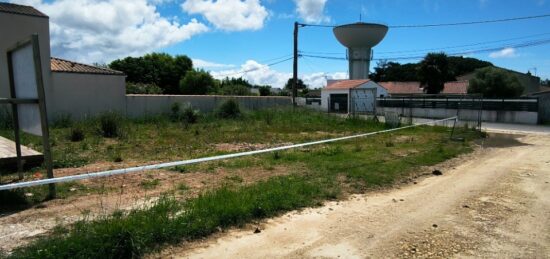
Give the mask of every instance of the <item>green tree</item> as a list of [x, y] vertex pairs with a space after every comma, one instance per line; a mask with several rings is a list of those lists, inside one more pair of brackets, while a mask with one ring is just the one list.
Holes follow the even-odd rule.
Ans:
[[[293, 78], [290, 78], [285, 85], [284, 89], [289, 90], [291, 91], [293, 87]], [[307, 85], [300, 79], [298, 79], [297, 84], [297, 88], [298, 90], [307, 88]]]
[[192, 70], [187, 72], [185, 76], [180, 80], [179, 87], [179, 91], [181, 94], [196, 95], [205, 95], [211, 93], [216, 93], [217, 87], [216, 80], [207, 72], [203, 70]]
[[270, 96], [271, 94], [271, 86], [267, 86], [268, 85], [264, 86], [259, 86], [259, 92], [260, 96]]
[[419, 80], [421, 84], [426, 90], [427, 94], [439, 94], [444, 88], [445, 82], [450, 81], [449, 64], [448, 59], [446, 54], [442, 53], [429, 53], [420, 64], [418, 74]]
[[230, 85], [221, 86], [220, 88], [220, 91], [222, 95], [226, 95], [243, 96], [247, 96], [251, 95], [251, 93], [250, 88], [244, 85], [240, 84], [232, 84]]
[[483, 94], [484, 97], [489, 98], [513, 98], [521, 96], [524, 90], [524, 86], [522, 86], [517, 77], [511, 73], [507, 71], [493, 67], [487, 67], [478, 70], [475, 75], [470, 81], [468, 89], [468, 93], [477, 93]]
[[[401, 82], [420, 81], [419, 74], [421, 63], [416, 63], [402, 64], [395, 62], [390, 62], [383, 60], [377, 63], [377, 65], [374, 69], [374, 73], [370, 74], [369, 78], [377, 82], [381, 82], [396, 81]], [[489, 66], [492, 66], [492, 63], [473, 58], [457, 57], [447, 57], [448, 65], [448, 73], [446, 79], [448, 81], [452, 81], [456, 80], [456, 77], [471, 73], [477, 69]]]
[[383, 60], [378, 62], [376, 67], [374, 69], [374, 73], [370, 74], [371, 79], [377, 82], [381, 82], [396, 81], [400, 82], [419, 81], [418, 76], [418, 69], [419, 65], [411, 63], [409, 64], [400, 64], [396, 62], [390, 62]]
[[193, 66], [192, 61], [187, 56], [181, 55], [173, 57], [171, 55], [164, 53], [152, 53], [141, 57], [127, 57], [123, 59], [117, 59], [109, 64], [110, 68], [124, 72], [127, 76], [127, 81], [133, 83], [151, 84], [156, 85], [162, 89], [165, 94], [179, 94], [179, 82], [185, 75], [188, 71], [192, 70]]

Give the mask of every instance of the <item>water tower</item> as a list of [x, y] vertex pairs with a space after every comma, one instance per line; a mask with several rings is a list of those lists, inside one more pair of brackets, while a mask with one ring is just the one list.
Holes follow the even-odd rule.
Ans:
[[372, 48], [382, 41], [388, 31], [387, 25], [369, 23], [365, 23], [359, 22], [360, 23], [349, 24], [335, 27], [333, 31], [338, 41], [348, 48], [349, 71], [350, 79], [368, 79], [371, 58]]

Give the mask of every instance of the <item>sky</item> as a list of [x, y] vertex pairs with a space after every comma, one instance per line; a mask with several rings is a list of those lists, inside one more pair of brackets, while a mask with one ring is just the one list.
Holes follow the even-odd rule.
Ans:
[[[153, 52], [164, 52], [174, 55], [186, 55], [193, 59], [195, 67], [210, 71], [216, 78], [231, 77], [242, 77], [255, 84], [266, 84], [281, 88], [292, 74], [292, 61], [287, 59], [292, 56], [293, 44], [293, 25], [295, 21], [315, 25], [339, 25], [361, 21], [381, 23], [391, 26], [450, 23], [499, 19], [550, 14], [550, 0], [303, 0], [67, 0], [12, 0], [11, 2], [33, 6], [50, 17], [50, 27], [52, 56], [87, 63], [108, 63], [112, 60], [129, 56], [139, 56]], [[396, 61], [401, 63], [416, 62], [429, 51], [443, 51], [489, 61], [499, 66], [523, 72], [529, 71], [545, 79], [550, 77], [550, 43], [523, 48], [518, 46], [550, 39], [550, 17], [512, 22], [443, 27], [419, 28], [391, 28], [383, 41], [374, 48], [374, 59], [408, 58]], [[345, 57], [346, 49], [335, 40], [331, 28], [306, 26], [299, 30], [299, 50], [305, 55]], [[348, 76], [347, 61], [302, 57], [299, 62], [299, 76], [311, 87], [323, 87], [327, 79], [344, 79]], [[377, 64], [375, 59], [371, 64], [371, 70]]]

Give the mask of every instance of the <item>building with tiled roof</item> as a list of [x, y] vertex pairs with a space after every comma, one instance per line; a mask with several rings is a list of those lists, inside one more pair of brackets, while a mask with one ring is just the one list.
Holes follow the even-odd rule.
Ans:
[[389, 93], [389, 94], [393, 96], [398, 95], [422, 94], [424, 93], [423, 89], [421, 87], [419, 82], [380, 82], [379, 84], [385, 88]]
[[113, 70], [111, 69], [98, 67], [75, 62], [53, 57], [51, 59], [51, 71], [54, 72], [77, 73], [88, 74], [116, 75], [124, 76], [124, 73], [119, 71]]
[[[421, 86], [420, 82], [380, 82], [379, 84], [387, 90], [390, 96], [401, 96], [406, 95], [425, 94], [424, 90]], [[469, 85], [469, 81], [454, 81], [445, 83], [443, 91], [440, 94], [454, 95], [459, 94], [467, 94], [468, 87]]]
[[0, 2], [0, 12], [7, 13], [22, 15], [32, 16], [39, 17], [48, 18], [48, 16], [34, 8], [34, 7], [22, 5], [14, 4], [10, 3]]
[[[333, 112], [347, 113], [353, 110], [353, 111], [357, 112], [359, 108], [367, 112], [374, 111], [376, 97], [383, 97], [388, 96], [388, 91], [383, 87], [372, 80], [364, 79], [358, 80], [328, 80], [327, 85], [321, 92], [321, 108]], [[351, 99], [356, 100], [352, 103]]]

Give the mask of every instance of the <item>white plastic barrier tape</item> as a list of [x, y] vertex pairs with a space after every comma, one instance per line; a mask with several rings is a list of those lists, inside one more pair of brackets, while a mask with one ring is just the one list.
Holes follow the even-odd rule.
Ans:
[[10, 190], [20, 188], [30, 187], [55, 183], [68, 182], [93, 178], [106, 177], [111, 176], [164, 168], [193, 164], [218, 160], [222, 160], [239, 157], [248, 156], [271, 152], [291, 149], [328, 143], [364, 137], [411, 128], [420, 126], [433, 124], [446, 121], [459, 119], [455, 116], [449, 118], [412, 125], [398, 128], [356, 135], [317, 141], [305, 143], [252, 151], [230, 154], [194, 159], [143, 166], [99, 172], [90, 173], [46, 179], [31, 181], [0, 185], [0, 191], [5, 190]]

